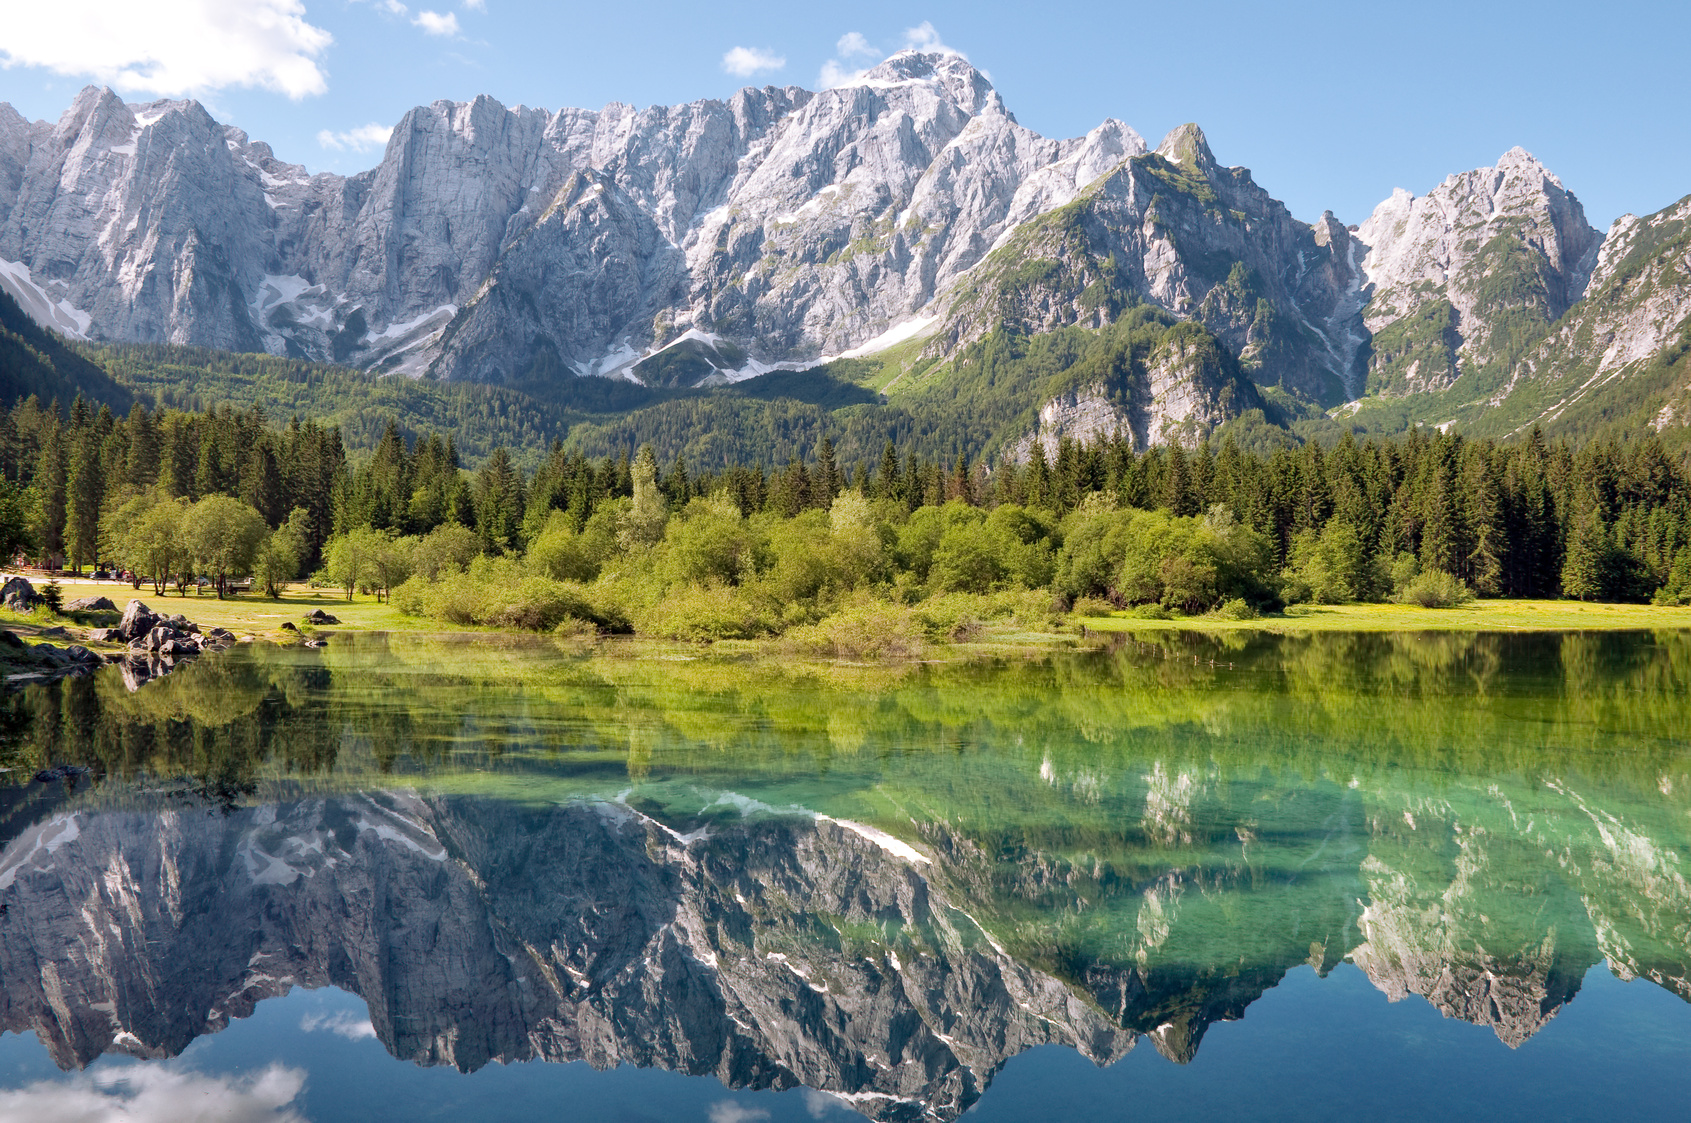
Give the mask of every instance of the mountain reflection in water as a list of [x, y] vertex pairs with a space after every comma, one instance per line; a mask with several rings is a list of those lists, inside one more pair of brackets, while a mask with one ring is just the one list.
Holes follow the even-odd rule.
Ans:
[[60, 761], [92, 766], [93, 782], [16, 785], [0, 794], [0, 1029], [35, 1032], [64, 1069], [109, 1053], [168, 1058], [292, 987], [338, 986], [365, 999], [377, 1037], [395, 1057], [465, 1069], [529, 1058], [712, 1073], [730, 1088], [819, 1088], [877, 1119], [957, 1117], [1011, 1056], [1054, 1043], [1107, 1065], [1144, 1038], [1169, 1059], [1190, 1060], [1211, 1023], [1236, 1018], [1294, 967], [1352, 961], [1391, 999], [1414, 995], [1519, 1047], [1573, 999], [1594, 963], [1691, 998], [1691, 889], [1686, 880], [1691, 644], [1684, 635], [1256, 638], [1242, 643], [1171, 637], [1029, 663], [868, 670], [579, 657], [548, 646], [499, 647], [361, 638], [320, 654], [238, 651], [132, 693], [106, 676], [28, 689], [5, 700], [3, 752], [15, 778]]

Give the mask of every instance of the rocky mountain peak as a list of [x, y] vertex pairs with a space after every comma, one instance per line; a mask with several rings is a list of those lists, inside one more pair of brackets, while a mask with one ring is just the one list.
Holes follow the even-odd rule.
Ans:
[[1154, 151], [1174, 163], [1207, 173], [1218, 166], [1201, 128], [1192, 122], [1177, 127], [1166, 135]]
[[1368, 250], [1361, 264], [1370, 292], [1363, 319], [1377, 337], [1368, 388], [1392, 395], [1448, 387], [1468, 368], [1513, 361], [1512, 344], [1494, 339], [1492, 328], [1506, 319], [1514, 325], [1509, 336], [1517, 340], [1523, 322], [1552, 323], [1584, 294], [1603, 236], [1587, 222], [1580, 201], [1531, 154], [1517, 146], [1500, 157], [1496, 165], [1450, 176], [1429, 194], [1417, 197], [1399, 188], [1358, 228], [1357, 241]]
[[[1221, 167], [1197, 124], [1172, 129], [1147, 161], [1145, 140], [1114, 118], [1075, 139], [1048, 139], [1018, 124], [985, 74], [955, 52], [904, 50], [832, 90], [768, 86], [669, 107], [510, 108], [488, 95], [415, 107], [397, 124], [378, 166], [354, 176], [309, 175], [190, 100], [127, 104], [108, 88], [85, 87], [56, 123], [32, 122], [0, 105], [0, 284], [57, 330], [92, 339], [258, 349], [397, 373], [497, 380], [692, 368], [650, 361], [694, 331], [743, 364], [709, 375], [730, 380], [811, 364], [921, 332], [936, 355], [989, 332], [1014, 311], [1029, 332], [1076, 324], [1100, 329], [1135, 302], [1204, 322], [1253, 380], [1328, 407], [1371, 391], [1391, 395], [1446, 388], [1467, 370], [1505, 370], [1590, 288], [1603, 240], [1559, 178], [1522, 147], [1417, 195], [1399, 188], [1357, 229], [1327, 215], [1299, 222], [1242, 168]], [[1018, 268], [1038, 262], [1061, 267], [1031, 287]]]
[[983, 112], [992, 102], [1002, 106], [990, 81], [962, 55], [950, 52], [928, 52], [908, 49], [896, 53], [861, 76], [845, 83], [840, 88], [862, 85], [878, 88], [907, 84], [926, 84], [943, 93], [946, 98], [971, 115]]

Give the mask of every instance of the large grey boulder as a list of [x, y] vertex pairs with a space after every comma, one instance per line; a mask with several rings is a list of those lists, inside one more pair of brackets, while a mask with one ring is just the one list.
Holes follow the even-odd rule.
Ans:
[[108, 598], [103, 596], [85, 597], [74, 600], [65, 605], [66, 611], [104, 612], [108, 611], [113, 612], [118, 611], [117, 606]]
[[128, 602], [116, 631], [123, 640], [133, 641], [146, 636], [158, 622], [158, 616], [147, 606], [138, 599], [133, 599]]
[[0, 604], [15, 612], [31, 612], [40, 599], [30, 581], [21, 577], [12, 577], [0, 586]]

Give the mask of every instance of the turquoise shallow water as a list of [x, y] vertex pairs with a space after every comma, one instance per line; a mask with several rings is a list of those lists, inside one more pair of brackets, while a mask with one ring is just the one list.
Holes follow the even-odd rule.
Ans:
[[[1019, 662], [863, 668], [584, 654], [543, 642], [358, 638], [320, 652], [246, 648], [133, 691], [107, 676], [20, 691], [0, 705], [0, 933], [0, 1118], [84, 1117], [88, 1109], [164, 1119], [190, 1100], [231, 1119], [504, 1118], [634, 1119], [1025, 1118], [1682, 1118], [1691, 1069], [1691, 890], [1684, 858], [1691, 826], [1691, 638], [1647, 633], [1612, 636], [1131, 637], [1110, 650]], [[69, 783], [28, 778], [61, 762], [90, 769]]]

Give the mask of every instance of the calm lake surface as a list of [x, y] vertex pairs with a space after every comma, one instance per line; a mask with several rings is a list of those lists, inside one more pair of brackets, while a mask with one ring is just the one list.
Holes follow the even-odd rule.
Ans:
[[[1685, 1119], [1691, 1077], [1691, 633], [1125, 638], [1112, 650], [1000, 662], [861, 667], [575, 651], [544, 640], [342, 636], [324, 651], [243, 646], [131, 691], [116, 669], [0, 698], [0, 1036], [0, 1120], [527, 1120], [1098, 1119]], [[31, 778], [58, 763], [90, 769], [68, 781]]]

